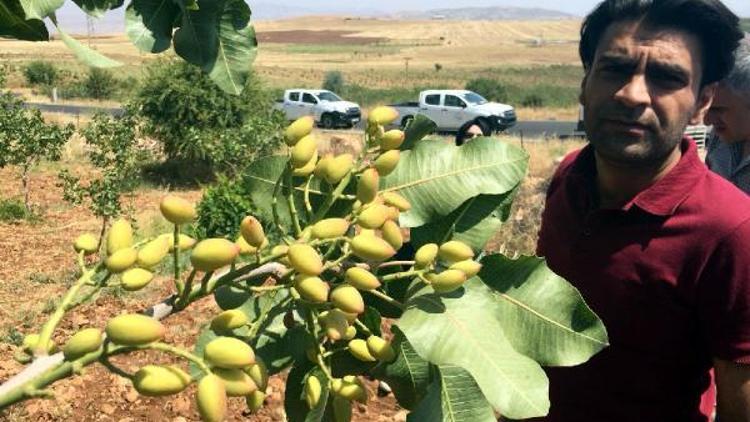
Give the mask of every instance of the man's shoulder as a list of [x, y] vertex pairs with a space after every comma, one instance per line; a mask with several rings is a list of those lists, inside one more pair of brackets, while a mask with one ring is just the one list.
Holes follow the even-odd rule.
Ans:
[[717, 234], [735, 230], [741, 226], [749, 226], [745, 224], [750, 218], [750, 197], [730, 182], [714, 172], [708, 171], [702, 181], [696, 185], [693, 194], [685, 203], [691, 210], [696, 211], [702, 216], [700, 220], [706, 229], [715, 230]]

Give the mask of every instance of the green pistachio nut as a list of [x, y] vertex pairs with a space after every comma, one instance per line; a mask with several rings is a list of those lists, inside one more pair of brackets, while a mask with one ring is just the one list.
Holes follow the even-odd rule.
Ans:
[[90, 255], [98, 251], [98, 239], [94, 235], [89, 233], [85, 233], [77, 237], [74, 243], [74, 250], [79, 253], [82, 252], [86, 255]]
[[402, 130], [394, 129], [388, 131], [383, 134], [380, 140], [380, 146], [382, 151], [396, 150], [400, 148], [403, 143], [405, 139], [405, 134]]
[[137, 262], [138, 253], [135, 249], [131, 247], [118, 250], [105, 259], [105, 265], [109, 272], [115, 274], [123, 272], [133, 266]]
[[301, 139], [292, 147], [290, 160], [293, 168], [301, 168], [308, 164], [317, 152], [317, 140], [311, 135], [307, 135]]
[[351, 244], [353, 254], [362, 259], [372, 261], [384, 261], [396, 254], [396, 251], [388, 242], [383, 239], [371, 234], [361, 234], [353, 237]]
[[323, 303], [327, 301], [330, 289], [329, 285], [318, 277], [301, 274], [295, 277], [294, 287], [298, 292], [302, 298], [310, 302], [317, 303]]
[[242, 370], [238, 369], [212, 368], [212, 372], [220, 378], [224, 383], [227, 395], [231, 397], [242, 397], [254, 393], [258, 388], [257, 386], [250, 376]]
[[411, 210], [411, 205], [409, 201], [401, 195], [395, 192], [392, 192], [383, 192], [382, 197], [385, 204], [397, 208], [401, 212], [405, 212]]
[[381, 286], [381, 284], [377, 277], [367, 270], [359, 267], [350, 267], [345, 273], [345, 279], [349, 285], [361, 290], [372, 290]]
[[154, 279], [154, 274], [146, 269], [140, 268], [132, 268], [121, 274], [122, 288], [127, 291], [136, 291], [141, 289], [148, 285]]
[[340, 237], [345, 235], [350, 227], [350, 223], [346, 220], [342, 218], [328, 218], [330, 219], [325, 219], [313, 224], [311, 234], [314, 239], [330, 239]]
[[246, 216], [242, 221], [240, 225], [240, 232], [245, 241], [251, 246], [258, 248], [262, 246], [266, 241], [266, 237], [261, 223], [253, 216]]
[[396, 359], [396, 354], [393, 348], [389, 342], [378, 336], [372, 335], [366, 340], [366, 345], [370, 353], [378, 360], [386, 363], [391, 362]]
[[465, 273], [467, 279], [473, 277], [478, 274], [483, 265], [471, 259], [461, 261], [457, 262], [451, 265], [449, 268], [461, 271]]
[[170, 243], [168, 239], [160, 237], [157, 238], [147, 243], [138, 251], [137, 260], [138, 266], [145, 269], [151, 269], [157, 265], [169, 254], [170, 248]]
[[310, 409], [314, 409], [318, 404], [320, 400], [322, 392], [322, 386], [319, 379], [315, 375], [310, 375], [306, 380], [304, 389], [305, 399]]
[[436, 293], [448, 293], [459, 288], [466, 282], [467, 278], [466, 274], [462, 271], [453, 269], [448, 269], [434, 276], [431, 281], [431, 285]]
[[238, 309], [231, 309], [222, 312], [211, 320], [211, 329], [216, 332], [222, 333], [230, 331], [244, 326], [248, 323], [248, 319], [245, 313]]
[[325, 171], [324, 178], [330, 185], [337, 184], [352, 170], [354, 163], [354, 157], [350, 154], [344, 154], [333, 157], [325, 167]]
[[285, 129], [284, 138], [287, 145], [291, 147], [295, 145], [298, 141], [307, 136], [311, 133], [314, 126], [314, 120], [312, 116], [304, 116], [299, 118], [293, 122]]
[[373, 201], [376, 197], [378, 192], [380, 177], [378, 171], [373, 168], [367, 168], [361, 175], [358, 181], [356, 195], [357, 199], [363, 204], [367, 204]]
[[67, 342], [63, 348], [63, 353], [66, 360], [71, 361], [83, 356], [89, 353], [97, 351], [103, 342], [101, 330], [94, 328], [88, 328], [80, 331], [73, 335]]
[[394, 171], [398, 164], [400, 160], [400, 150], [392, 150], [384, 153], [379, 156], [374, 162], [374, 166], [378, 171], [381, 176], [386, 177]]
[[139, 314], [123, 314], [110, 319], [106, 325], [105, 331], [109, 340], [116, 344], [128, 346], [136, 346], [148, 344], [160, 340], [164, 335], [166, 330], [164, 326], [157, 320], [145, 315]]
[[357, 218], [357, 223], [362, 227], [366, 229], [379, 229], [389, 218], [391, 214], [387, 206], [380, 204], [371, 204], [364, 209]]
[[350, 285], [342, 284], [332, 290], [330, 294], [330, 300], [335, 307], [347, 313], [360, 314], [364, 311], [365, 307], [363, 298], [357, 289]]
[[431, 244], [426, 244], [420, 247], [415, 254], [415, 264], [417, 268], [426, 268], [433, 264], [438, 254], [439, 248], [438, 244], [430, 243]]
[[155, 397], [171, 395], [183, 391], [192, 381], [191, 377], [183, 370], [175, 366], [147, 365], [138, 370], [132, 379], [133, 386], [140, 395]]
[[266, 366], [262, 359], [258, 356], [256, 356], [256, 362], [252, 365], [243, 370], [249, 375], [256, 385], [261, 391], [265, 391], [268, 383], [269, 374]]
[[197, 215], [196, 210], [193, 204], [183, 198], [172, 195], [167, 195], [160, 203], [160, 210], [165, 219], [176, 225], [180, 225], [192, 223], [196, 219]]
[[368, 122], [372, 125], [386, 126], [394, 122], [398, 117], [398, 112], [393, 107], [385, 106], [379, 106], [374, 109], [369, 113], [368, 118]]
[[387, 220], [381, 228], [382, 238], [391, 245], [395, 250], [399, 250], [403, 245], [403, 237], [400, 226], [392, 220]]
[[213, 238], [200, 241], [194, 248], [190, 257], [193, 267], [198, 270], [206, 272], [210, 272], [230, 264], [235, 260], [239, 253], [239, 247], [234, 243], [228, 240], [220, 238]]
[[357, 359], [361, 361], [368, 362], [373, 362], [377, 360], [370, 352], [368, 349], [367, 342], [362, 339], [352, 339], [348, 344], [349, 352]]
[[474, 258], [474, 251], [466, 244], [460, 241], [452, 240], [441, 245], [439, 249], [439, 257], [443, 260], [451, 263], [458, 262]]
[[124, 219], [118, 219], [113, 223], [108, 232], [106, 240], [107, 248], [107, 254], [111, 255], [119, 250], [133, 246], [133, 232], [132, 227], [128, 221]]
[[200, 416], [203, 422], [220, 422], [224, 420], [227, 409], [227, 397], [225, 383], [216, 375], [210, 374], [205, 376], [198, 382], [196, 399]]
[[251, 347], [246, 343], [236, 338], [230, 337], [219, 337], [209, 342], [204, 349], [204, 358], [214, 366], [227, 369], [241, 369], [255, 363], [255, 354]]
[[294, 244], [289, 246], [288, 255], [287, 255], [291, 265], [296, 271], [302, 274], [316, 276], [322, 273], [323, 269], [322, 259], [316, 250], [312, 247], [306, 244]]
[[261, 409], [264, 403], [266, 396], [267, 395], [263, 392], [259, 390], [252, 393], [246, 397], [246, 403], [251, 413], [254, 413]]

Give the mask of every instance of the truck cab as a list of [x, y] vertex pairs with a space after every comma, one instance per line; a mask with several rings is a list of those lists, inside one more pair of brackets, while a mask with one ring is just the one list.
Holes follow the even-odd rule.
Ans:
[[358, 104], [344, 100], [334, 93], [327, 90], [295, 89], [290, 89], [285, 91], [283, 99], [276, 102], [276, 108], [284, 112], [288, 120], [295, 120], [303, 116], [312, 116], [320, 128], [351, 127], [361, 120], [361, 110]]

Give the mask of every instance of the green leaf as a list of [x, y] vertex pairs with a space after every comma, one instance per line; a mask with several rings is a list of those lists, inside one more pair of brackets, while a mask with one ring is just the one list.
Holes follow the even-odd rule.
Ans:
[[426, 136], [436, 131], [438, 126], [430, 119], [422, 115], [417, 115], [412, 121], [405, 132], [405, 139], [400, 148], [400, 150], [408, 150], [413, 149], [417, 142], [421, 140]]
[[284, 323], [284, 317], [289, 309], [290, 295], [288, 289], [284, 289], [267, 293], [261, 296], [253, 298], [239, 308], [247, 315], [249, 320], [255, 322], [260, 316], [264, 318], [257, 335], [249, 341], [256, 354], [265, 362], [270, 375], [281, 372], [293, 362], [292, 353], [289, 345], [290, 339], [289, 332]]
[[372, 334], [380, 336], [381, 334], [381, 322], [382, 318], [380, 312], [376, 309], [369, 306], [365, 308], [365, 312], [359, 316], [359, 320], [370, 330]]
[[197, 10], [183, 9], [181, 25], [174, 35], [174, 50], [188, 62], [200, 66], [223, 91], [237, 95], [242, 91], [250, 71], [250, 66], [255, 57], [257, 44], [254, 30], [250, 24], [250, 9], [243, 0], [199, 0]]
[[517, 351], [546, 366], [572, 366], [585, 362], [608, 345], [607, 332], [602, 322], [586, 304], [578, 291], [566, 281], [552, 272], [543, 259], [535, 257], [522, 257], [514, 261], [501, 255], [490, 255], [482, 260], [483, 267], [478, 277], [490, 288], [495, 304], [491, 310], [503, 326], [503, 333]]
[[411, 241], [416, 249], [427, 243], [436, 243], [441, 244], [452, 239], [459, 240], [469, 245], [476, 252], [481, 252], [486, 244], [508, 218], [513, 199], [517, 190], [515, 189], [503, 194], [497, 195], [479, 195], [468, 200], [448, 215], [411, 230]]
[[502, 412], [504, 416], [519, 419], [546, 415], [549, 408], [548, 381], [544, 372], [538, 363], [516, 351], [504, 332], [504, 327], [496, 310], [497, 300], [488, 287], [475, 277], [468, 281], [463, 287], [449, 294], [440, 296], [432, 293], [432, 289], [426, 286], [407, 302], [407, 308], [398, 324], [418, 354], [431, 363], [438, 365], [453, 365], [462, 367], [471, 374], [494, 409]]
[[45, 25], [40, 19], [26, 19], [24, 10], [18, 0], [7, 0], [0, 3], [0, 37], [5, 37], [28, 41], [45, 41], [49, 40], [49, 35]]
[[123, 64], [111, 59], [93, 50], [71, 37], [58, 26], [57, 25], [57, 30], [60, 35], [62, 40], [78, 59], [87, 65], [100, 68], [108, 68], [120, 66]]
[[143, 52], [158, 53], [166, 50], [171, 46], [173, 23], [180, 12], [179, 7], [171, 0], [133, 0], [127, 8], [126, 13], [126, 31], [129, 38], [134, 45]]
[[240, 307], [251, 299], [251, 293], [236, 287], [225, 285], [217, 288], [214, 292], [214, 298], [218, 306], [223, 310], [235, 309]]
[[430, 380], [430, 366], [428, 362], [420, 357], [397, 326], [392, 326], [394, 337], [392, 344], [397, 354], [397, 359], [388, 365], [379, 366], [374, 374], [376, 378], [386, 381], [391, 388], [400, 406], [407, 409], [413, 409], [416, 404], [421, 401], [426, 393]]
[[388, 191], [397, 191], [408, 199], [412, 206], [411, 210], [401, 215], [400, 223], [404, 227], [419, 227], [449, 214], [468, 200], [478, 195], [501, 195], [510, 192], [522, 181], [527, 169], [528, 155], [521, 149], [492, 138], [478, 138], [460, 147], [437, 140], [425, 140], [418, 142], [413, 150], [403, 152], [398, 166], [392, 174], [381, 179], [381, 189]]
[[[286, 384], [284, 406], [288, 422], [320, 422], [325, 420], [326, 412], [326, 406], [330, 393], [327, 378], [320, 368], [309, 365], [294, 366], [288, 376]], [[320, 380], [321, 388], [321, 396], [317, 406], [310, 410], [304, 396], [304, 387], [306, 380], [310, 376], [315, 376]]]
[[27, 19], [36, 19], [41, 20], [52, 14], [64, 4], [65, 0], [20, 0], [20, 4], [24, 11]]
[[73, 0], [82, 10], [92, 17], [99, 18], [104, 15], [105, 12], [121, 7], [123, 4], [123, 0]]
[[408, 415], [407, 421], [412, 422], [428, 421], [435, 422], [496, 422], [495, 416], [492, 408], [484, 397], [475, 381], [469, 373], [460, 367], [448, 365], [440, 365], [437, 370], [438, 376], [435, 382], [429, 386], [427, 395], [419, 404], [415, 410]]

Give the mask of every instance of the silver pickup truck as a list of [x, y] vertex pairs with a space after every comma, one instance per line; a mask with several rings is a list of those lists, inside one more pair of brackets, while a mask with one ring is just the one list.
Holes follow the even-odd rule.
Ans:
[[361, 110], [358, 104], [344, 100], [330, 91], [318, 89], [290, 89], [285, 91], [284, 98], [276, 101], [275, 108], [285, 113], [286, 118], [290, 121], [308, 115], [313, 117], [318, 126], [325, 128], [345, 127], [350, 128], [359, 122], [361, 118]]
[[410, 102], [391, 105], [399, 112], [401, 126], [406, 127], [417, 114], [427, 117], [435, 123], [439, 131], [450, 132], [456, 132], [466, 124], [470, 122], [479, 122], [493, 131], [501, 131], [515, 125], [516, 121], [516, 115], [513, 107], [505, 104], [490, 102], [477, 93], [466, 90], [427, 90], [420, 93], [418, 102]]

